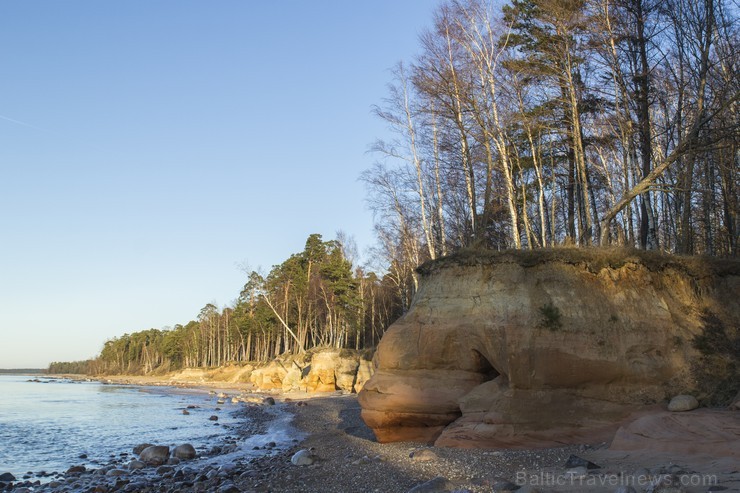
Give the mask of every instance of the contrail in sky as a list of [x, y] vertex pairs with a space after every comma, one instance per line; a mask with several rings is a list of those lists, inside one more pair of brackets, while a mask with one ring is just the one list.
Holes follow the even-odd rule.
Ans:
[[30, 124], [17, 120], [11, 118], [3, 115], [0, 115], [0, 119], [3, 119], [11, 122], [14, 123], [32, 128], [43, 131], [43, 129], [34, 125]]

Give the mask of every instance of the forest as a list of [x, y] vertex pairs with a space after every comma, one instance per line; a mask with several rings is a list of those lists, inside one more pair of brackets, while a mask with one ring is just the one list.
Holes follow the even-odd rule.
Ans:
[[421, 34], [419, 55], [394, 66], [387, 97], [373, 110], [388, 126], [391, 136], [370, 145], [378, 162], [362, 174], [374, 214], [377, 243], [373, 253], [382, 276], [354, 264], [341, 238], [330, 242], [311, 234], [302, 250], [263, 276], [252, 271], [235, 303], [222, 309], [207, 303], [194, 320], [167, 330], [150, 329], [108, 340], [98, 359], [79, 363], [90, 372], [146, 372], [190, 366], [215, 366], [234, 361], [264, 361], [284, 352], [299, 352], [315, 346], [374, 348], [386, 327], [407, 309], [418, 284], [417, 266], [465, 247], [498, 250], [617, 245], [680, 254], [737, 257], [738, 247], [740, 44], [737, 3], [729, 0], [518, 0], [503, 3], [480, 0], [448, 0], [435, 9], [433, 24]]
[[194, 320], [165, 329], [149, 329], [122, 335], [107, 341], [98, 357], [88, 361], [51, 363], [49, 373], [132, 374], [163, 372], [189, 367], [213, 367], [248, 361], [267, 361], [284, 352], [298, 353], [314, 347], [360, 348], [375, 347], [386, 327], [401, 314], [402, 308], [399, 302], [398, 287], [389, 276], [380, 277], [351, 264], [351, 255], [339, 240], [324, 241], [320, 235], [312, 234], [307, 239], [304, 250], [272, 268], [266, 276], [254, 271], [248, 273], [244, 287], [231, 305], [221, 308], [211, 303], [205, 305]]

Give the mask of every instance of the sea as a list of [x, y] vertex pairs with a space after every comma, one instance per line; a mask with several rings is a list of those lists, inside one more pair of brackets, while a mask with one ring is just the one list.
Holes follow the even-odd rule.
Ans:
[[[19, 478], [66, 471], [70, 466], [82, 464], [89, 468], [106, 464], [117, 458], [132, 458], [132, 450], [137, 444], [148, 443], [173, 446], [189, 442], [201, 453], [232, 438], [234, 428], [247, 418], [237, 415], [238, 406], [229, 402], [217, 405], [217, 396], [200, 390], [152, 386], [133, 386], [38, 376], [0, 375], [0, 473], [9, 472]], [[208, 420], [213, 415], [218, 415], [218, 421]], [[188, 415], [183, 414], [183, 409], [187, 409]], [[288, 438], [276, 436], [272, 439]]]

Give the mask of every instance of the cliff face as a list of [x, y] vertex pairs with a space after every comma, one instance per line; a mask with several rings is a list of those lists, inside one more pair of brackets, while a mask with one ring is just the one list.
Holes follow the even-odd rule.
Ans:
[[556, 250], [547, 252], [513, 252], [501, 254], [463, 254], [421, 267], [422, 281], [410, 311], [386, 332], [375, 355], [376, 372], [359, 395], [363, 417], [380, 441], [414, 440], [454, 446], [544, 446], [609, 435], [623, 418], [649, 404], [658, 403], [671, 395], [694, 388], [692, 368], [700, 358], [691, 341], [705, 330], [708, 318], [735, 330], [740, 326], [740, 267], [738, 262], [713, 262], [616, 251]]

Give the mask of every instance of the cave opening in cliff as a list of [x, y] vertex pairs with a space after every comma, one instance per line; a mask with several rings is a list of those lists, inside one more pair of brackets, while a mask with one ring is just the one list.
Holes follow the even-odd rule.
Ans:
[[482, 353], [477, 350], [473, 349], [472, 351], [475, 364], [478, 373], [486, 376], [486, 381], [490, 381], [495, 379], [501, 375], [501, 374], [493, 365]]

